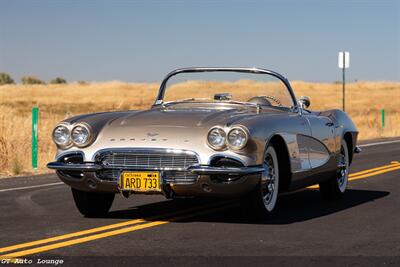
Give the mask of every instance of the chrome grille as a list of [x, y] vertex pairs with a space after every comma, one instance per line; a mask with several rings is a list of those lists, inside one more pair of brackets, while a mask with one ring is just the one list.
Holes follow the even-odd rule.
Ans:
[[163, 152], [157, 152], [150, 150], [145, 152], [141, 151], [128, 151], [124, 152], [120, 151], [109, 151], [101, 153], [98, 159], [106, 168], [113, 168], [136, 169], [140, 170], [143, 169], [147, 170], [156, 169], [185, 170], [189, 167], [193, 165], [197, 165], [199, 163], [196, 155], [192, 154], [182, 153], [173, 153], [165, 151]]
[[195, 182], [199, 176], [186, 171], [188, 167], [199, 164], [198, 158], [194, 153], [168, 150], [143, 150], [113, 151], [104, 151], [98, 154], [96, 161], [102, 164], [105, 169], [96, 173], [97, 177], [103, 180], [108, 180], [113, 181], [117, 180], [122, 170], [158, 170], [162, 171], [161, 175], [164, 183], [187, 184]]

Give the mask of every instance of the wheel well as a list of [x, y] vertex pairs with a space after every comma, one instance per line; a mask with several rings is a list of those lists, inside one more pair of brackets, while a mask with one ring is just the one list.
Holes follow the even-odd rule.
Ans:
[[343, 139], [344, 139], [348, 148], [349, 156], [349, 163], [351, 164], [353, 156], [354, 151], [352, 135], [350, 132], [346, 132], [344, 135]]
[[276, 151], [278, 159], [279, 173], [280, 180], [279, 181], [280, 185], [279, 187], [279, 191], [284, 191], [288, 190], [289, 186], [290, 186], [291, 178], [289, 153], [286, 144], [284, 140], [281, 136], [277, 135], [275, 135], [270, 139], [269, 144], [272, 144]]

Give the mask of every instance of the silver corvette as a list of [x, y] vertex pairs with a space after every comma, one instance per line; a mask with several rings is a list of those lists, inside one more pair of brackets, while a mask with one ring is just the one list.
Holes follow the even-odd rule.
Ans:
[[255, 68], [187, 68], [175, 70], [168, 74], [161, 84], [157, 98], [150, 110], [99, 113], [76, 116], [60, 122], [53, 131], [53, 139], [58, 149], [55, 161], [47, 164], [48, 168], [55, 169], [60, 179], [72, 188], [73, 197], [80, 212], [86, 216], [101, 216], [109, 211], [116, 193], [121, 193], [126, 197], [132, 194], [162, 194], [168, 198], [203, 196], [208, 197], [242, 197], [250, 202], [259, 215], [268, 215], [274, 210], [280, 193], [318, 184], [323, 197], [335, 200], [344, 194], [348, 180], [349, 168], [354, 154], [360, 151], [356, 145], [358, 131], [350, 118], [342, 110], [311, 111], [309, 97], [302, 97], [297, 101], [290, 84], [286, 78], [276, 72]]

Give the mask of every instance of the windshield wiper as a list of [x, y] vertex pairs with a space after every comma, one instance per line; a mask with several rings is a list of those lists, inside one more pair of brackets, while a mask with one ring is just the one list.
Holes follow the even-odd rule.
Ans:
[[163, 106], [179, 103], [183, 102], [187, 102], [201, 100], [210, 100], [210, 98], [188, 98], [184, 99], [177, 100], [166, 102], [162, 104]]

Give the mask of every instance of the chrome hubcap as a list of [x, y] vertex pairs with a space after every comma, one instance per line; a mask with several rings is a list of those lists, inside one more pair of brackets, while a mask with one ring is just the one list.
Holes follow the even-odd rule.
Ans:
[[345, 184], [348, 171], [345, 152], [342, 146], [341, 151], [341, 152], [338, 164], [337, 181], [340, 188]]
[[275, 190], [275, 181], [276, 177], [275, 173], [274, 164], [272, 157], [270, 155], [266, 155], [264, 162], [265, 171], [264, 171], [262, 179], [262, 194], [264, 205], [267, 206], [271, 203]]

